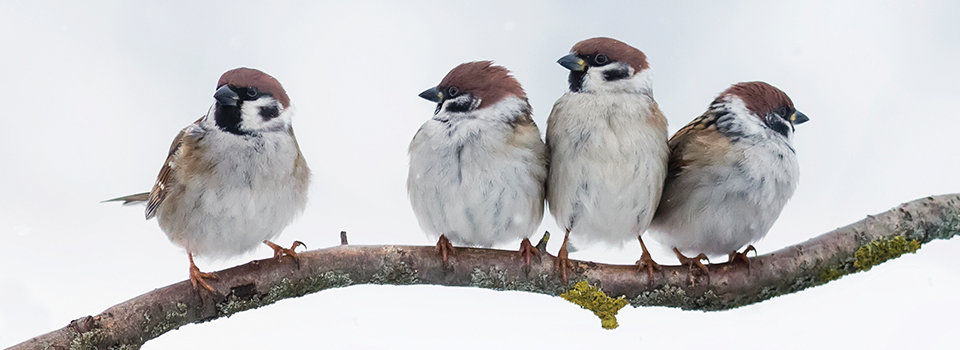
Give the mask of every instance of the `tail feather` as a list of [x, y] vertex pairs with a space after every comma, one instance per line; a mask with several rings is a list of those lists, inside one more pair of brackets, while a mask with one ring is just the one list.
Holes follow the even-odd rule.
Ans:
[[112, 202], [123, 201], [122, 205], [126, 205], [137, 204], [148, 201], [150, 193], [145, 191], [144, 193], [133, 194], [131, 195], [119, 197], [102, 201], [102, 202]]

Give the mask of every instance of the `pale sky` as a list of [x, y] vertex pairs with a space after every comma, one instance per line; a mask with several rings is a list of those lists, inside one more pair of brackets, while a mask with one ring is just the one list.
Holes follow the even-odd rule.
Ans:
[[[303, 240], [312, 249], [339, 244], [338, 231], [347, 230], [352, 244], [434, 244], [419, 229], [405, 193], [408, 141], [435, 108], [416, 94], [436, 84], [451, 67], [463, 62], [489, 58], [512, 70], [527, 92], [542, 132], [552, 104], [566, 90], [566, 70], [555, 63], [576, 41], [595, 36], [616, 37], [646, 52], [654, 72], [654, 93], [674, 132], [703, 111], [716, 94], [737, 81], [764, 80], [784, 90], [812, 121], [798, 127], [796, 138], [801, 170], [801, 185], [767, 238], [755, 245], [762, 255], [919, 197], [960, 191], [960, 141], [956, 136], [956, 106], [960, 77], [960, 2], [699, 2], [567, 2], [487, 1], [481, 5], [446, 2], [243, 2], [177, 3], [2, 1], [0, 5], [0, 64], [7, 103], [0, 114], [0, 165], [0, 347], [10, 346], [146, 292], [187, 278], [187, 259], [182, 249], [168, 242], [154, 220], [144, 222], [142, 209], [99, 203], [103, 199], [148, 190], [176, 133], [209, 109], [218, 75], [239, 65], [261, 69], [279, 78], [292, 98], [296, 134], [314, 176], [307, 210], [276, 241]], [[618, 330], [603, 330], [595, 315], [559, 298], [526, 293], [429, 286], [361, 286], [326, 291], [168, 333], [146, 344], [145, 349], [273, 348], [278, 346], [379, 349], [422, 348], [628, 348], [818, 348], [822, 347], [931, 348], [956, 346], [955, 313], [960, 312], [958, 240], [928, 243], [919, 252], [820, 287], [730, 311], [708, 313], [655, 307], [621, 309]], [[571, 254], [571, 258], [633, 264], [641, 250], [632, 244], [622, 248], [595, 248]], [[253, 253], [225, 261], [197, 261], [202, 270], [211, 271], [270, 256], [264, 246]], [[548, 214], [539, 231], [560, 232]], [[657, 251], [654, 257], [662, 263], [675, 264], [671, 256]], [[555, 254], [560, 242], [554, 239], [548, 250]]]

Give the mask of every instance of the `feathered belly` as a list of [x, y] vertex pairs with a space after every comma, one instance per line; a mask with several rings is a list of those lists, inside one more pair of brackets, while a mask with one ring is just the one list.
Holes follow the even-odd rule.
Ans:
[[796, 167], [793, 158], [787, 159], [783, 165], [761, 157], [755, 157], [737, 166], [716, 166], [687, 173], [676, 179], [664, 191], [664, 200], [653, 223], [651, 233], [656, 240], [669, 248], [675, 247], [685, 254], [697, 254], [704, 253], [710, 256], [726, 255], [762, 238], [767, 234], [796, 187]]
[[537, 163], [531, 151], [518, 149], [498, 149], [494, 151], [474, 144], [464, 144], [444, 152], [433, 149], [423, 152], [412, 151], [408, 188], [412, 206], [422, 228], [430, 235], [435, 237], [443, 234], [455, 244], [485, 247], [529, 237], [542, 220], [543, 200], [543, 187], [541, 179], [546, 175], [545, 165]]
[[161, 227], [171, 240], [196, 255], [218, 258], [240, 254], [255, 248], [264, 240], [276, 237], [304, 208], [306, 201], [306, 181], [295, 178], [289, 169], [293, 169], [293, 159], [287, 164], [277, 164], [278, 156], [261, 158], [246, 158], [244, 162], [220, 162], [213, 165], [214, 169], [209, 176], [191, 178], [177, 185], [168, 196], [158, 210], [158, 220]]
[[652, 217], [659, 197], [663, 179], [664, 167], [651, 160], [638, 159], [634, 161], [610, 162], [596, 161], [586, 157], [558, 160], [552, 166], [548, 188], [550, 192], [549, 200], [550, 210], [560, 226], [570, 230], [570, 236], [574, 244], [598, 242], [617, 245], [633, 240], [645, 230]]

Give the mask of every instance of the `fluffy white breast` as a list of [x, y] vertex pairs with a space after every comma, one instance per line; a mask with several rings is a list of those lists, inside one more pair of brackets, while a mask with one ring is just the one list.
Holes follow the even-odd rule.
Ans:
[[[193, 130], [198, 138], [196, 150], [197, 163], [209, 167], [209, 171], [198, 171], [189, 176], [181, 169], [174, 169], [178, 188], [173, 189], [159, 209], [158, 216], [159, 223], [170, 239], [196, 255], [214, 257], [228, 257], [253, 249], [263, 241], [276, 236], [304, 209], [309, 178], [305, 163], [298, 170], [296, 162], [299, 154], [294, 137], [286, 130], [242, 136], [221, 131], [209, 119]], [[284, 111], [277, 119], [290, 120], [289, 111]]]
[[597, 242], [620, 244], [633, 240], [646, 229], [657, 205], [666, 171], [667, 149], [666, 122], [650, 95], [634, 93], [574, 93], [568, 92], [557, 101], [548, 121], [547, 139], [551, 152], [551, 157], [547, 199], [551, 212], [560, 226], [570, 230], [571, 241], [576, 244]]
[[486, 247], [516, 239], [528, 238], [540, 223], [543, 207], [543, 182], [546, 176], [545, 149], [535, 125], [513, 125], [509, 122], [522, 113], [529, 113], [527, 101], [511, 96], [487, 108], [461, 113], [450, 113], [442, 111], [423, 124], [410, 144], [410, 165], [408, 179], [408, 192], [413, 209], [423, 230], [434, 238], [443, 234], [455, 244]]

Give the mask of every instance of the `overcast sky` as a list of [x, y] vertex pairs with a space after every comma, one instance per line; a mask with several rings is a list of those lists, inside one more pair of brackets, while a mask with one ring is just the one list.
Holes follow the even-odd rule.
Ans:
[[[576, 41], [595, 36], [616, 37], [646, 52], [654, 72], [654, 93], [674, 132], [703, 111], [716, 94], [737, 81], [764, 80], [784, 90], [812, 121], [798, 127], [796, 138], [801, 170], [801, 185], [767, 238], [755, 245], [762, 255], [919, 197], [960, 191], [960, 142], [956, 136], [960, 46], [960, 2], [695, 2], [621, 3], [505, 1], [464, 4], [445, 2], [209, 2], [97, 2], [0, 1], [0, 69], [5, 101], [0, 118], [0, 248], [0, 348], [63, 326], [69, 321], [188, 277], [184, 250], [168, 242], [154, 221], [144, 221], [142, 209], [99, 203], [102, 199], [149, 190], [174, 135], [209, 108], [218, 75], [239, 65], [262, 69], [282, 81], [297, 111], [293, 122], [304, 154], [314, 172], [309, 206], [277, 241], [303, 240], [313, 249], [338, 244], [338, 231], [347, 230], [354, 244], [433, 244], [419, 230], [405, 193], [408, 141], [435, 108], [416, 94], [436, 84], [450, 68], [463, 62], [488, 58], [511, 69], [526, 90], [542, 133], [552, 104], [566, 90], [566, 70], [555, 63]], [[146, 344], [145, 349], [274, 348], [278, 346], [381, 349], [437, 347], [475, 348], [666, 347], [808, 348], [830, 346], [885, 348], [955, 346], [960, 242], [956, 240], [930, 243], [918, 252], [830, 284], [731, 311], [706, 313], [653, 307], [621, 309], [619, 330], [602, 330], [595, 315], [561, 299], [525, 293], [428, 286], [362, 286], [326, 291], [212, 322], [182, 327]], [[632, 244], [622, 248], [598, 248], [572, 253], [571, 258], [633, 264], [641, 250]], [[211, 271], [270, 256], [264, 246], [252, 254], [225, 261], [197, 261], [202, 270]], [[539, 230], [559, 231], [548, 214]], [[655, 259], [673, 265], [672, 257], [657, 250]], [[548, 251], [555, 254], [560, 242], [554, 239]]]

